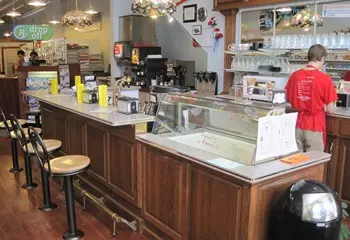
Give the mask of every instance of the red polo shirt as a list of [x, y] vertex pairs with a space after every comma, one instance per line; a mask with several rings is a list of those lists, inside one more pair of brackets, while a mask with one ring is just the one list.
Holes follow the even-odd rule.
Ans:
[[293, 73], [288, 82], [286, 88], [288, 101], [291, 103], [292, 107], [298, 111], [297, 128], [307, 130], [326, 133], [326, 123], [324, 106], [330, 103], [336, 101], [338, 98], [332, 79], [327, 75], [319, 70], [310, 68], [310, 70], [306, 69], [302, 69]]

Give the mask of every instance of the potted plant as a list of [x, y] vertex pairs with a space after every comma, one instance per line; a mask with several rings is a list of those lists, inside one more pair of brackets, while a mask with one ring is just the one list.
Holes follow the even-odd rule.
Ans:
[[[346, 225], [342, 222], [341, 224], [339, 236], [339, 240], [345, 240], [350, 238], [350, 232], [348, 226]], [[343, 202], [341, 203], [342, 211], [342, 216], [343, 220], [347, 218], [349, 215], [347, 211], [348, 206], [347, 203]]]

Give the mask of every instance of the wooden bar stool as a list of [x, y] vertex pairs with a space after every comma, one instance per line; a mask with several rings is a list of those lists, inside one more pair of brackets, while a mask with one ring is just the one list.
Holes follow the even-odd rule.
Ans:
[[[23, 129], [18, 120], [12, 113], [10, 116], [10, 120], [12, 128], [12, 130], [10, 134], [13, 139], [17, 139], [17, 141], [24, 155], [25, 168], [26, 178], [26, 183], [22, 185], [22, 188], [29, 190], [30, 189], [36, 188], [39, 184], [33, 182], [32, 175], [31, 160], [31, 156], [28, 150], [28, 146], [27, 143], [29, 139], [28, 131], [27, 127]], [[37, 127], [37, 131], [41, 133], [43, 131]]]
[[[6, 130], [5, 131], [7, 136], [10, 140], [11, 146], [12, 160], [13, 166], [10, 170], [9, 168], [9, 172], [14, 173], [18, 173], [24, 170], [23, 169], [19, 167], [18, 158], [17, 143], [16, 139], [12, 138], [11, 136], [12, 126], [10, 121], [6, 119], [5, 115], [1, 108], [0, 109], [0, 129]], [[20, 119], [19, 122], [21, 125], [25, 125], [26, 124], [26, 120]]]
[[79, 239], [83, 237], [84, 233], [76, 228], [76, 221], [74, 199], [73, 180], [73, 176], [83, 172], [90, 166], [90, 160], [87, 156], [75, 155], [70, 155], [56, 158], [49, 160], [49, 155], [44, 143], [39, 134], [34, 128], [30, 127], [29, 130], [29, 135], [30, 141], [36, 154], [43, 169], [45, 171], [52, 177], [64, 177], [64, 184], [68, 227], [68, 231], [63, 234], [63, 239]]

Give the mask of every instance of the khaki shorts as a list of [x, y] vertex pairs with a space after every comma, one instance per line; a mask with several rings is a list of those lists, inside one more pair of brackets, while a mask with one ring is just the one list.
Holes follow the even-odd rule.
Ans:
[[318, 151], [324, 152], [324, 150], [323, 133], [321, 132], [310, 131], [308, 130], [296, 129], [296, 139], [299, 151], [301, 152]]

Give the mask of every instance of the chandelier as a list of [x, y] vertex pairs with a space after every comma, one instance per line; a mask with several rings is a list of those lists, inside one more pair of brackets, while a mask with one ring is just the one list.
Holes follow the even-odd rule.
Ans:
[[132, 9], [133, 13], [139, 13], [144, 16], [147, 17], [151, 17], [164, 16], [168, 14], [173, 14], [176, 10], [176, 0], [133, 0], [132, 3]]
[[304, 31], [309, 31], [313, 26], [320, 27], [318, 26], [323, 26], [323, 20], [320, 16], [319, 14], [316, 14], [308, 8], [306, 8], [297, 14], [293, 16], [291, 26], [294, 27], [298, 27], [304, 29]]
[[91, 26], [92, 24], [92, 17], [88, 14], [78, 9], [78, 0], [76, 0], [76, 9], [73, 10], [68, 12], [62, 17], [61, 22], [62, 26], [63, 26], [75, 29], [82, 29], [88, 26]]

